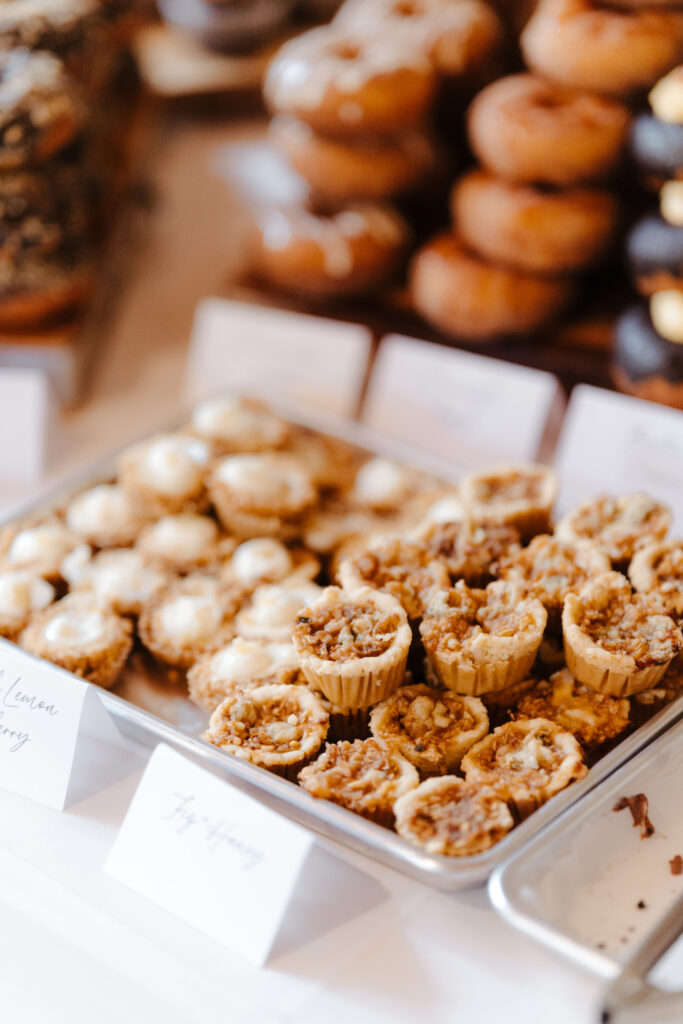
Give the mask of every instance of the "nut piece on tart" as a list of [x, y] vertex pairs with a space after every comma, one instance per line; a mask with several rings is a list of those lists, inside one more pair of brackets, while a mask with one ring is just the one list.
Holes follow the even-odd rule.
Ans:
[[472, 784], [452, 775], [429, 779], [396, 801], [394, 808], [397, 832], [409, 842], [424, 849], [429, 853], [453, 857], [470, 856], [485, 851], [501, 840], [514, 825], [514, 819], [505, 801], [491, 787]]
[[626, 577], [616, 572], [608, 572], [588, 583], [577, 595], [571, 594], [566, 597], [562, 618], [565, 652], [568, 668], [578, 681], [600, 692], [616, 696], [624, 696], [655, 687], [671, 662], [683, 647], [683, 635], [671, 618], [663, 614], [657, 600], [643, 594], [633, 593]]

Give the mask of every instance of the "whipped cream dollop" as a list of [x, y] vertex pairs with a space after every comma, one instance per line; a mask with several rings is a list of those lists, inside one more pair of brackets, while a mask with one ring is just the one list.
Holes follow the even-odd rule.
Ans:
[[23, 570], [18, 570], [0, 574], [0, 618], [23, 620], [30, 612], [44, 609], [53, 601], [55, 594], [54, 588], [43, 579]]
[[368, 460], [357, 472], [352, 491], [353, 498], [360, 503], [372, 506], [390, 506], [404, 498], [411, 488], [413, 477], [409, 469], [393, 461], [379, 457]]
[[300, 497], [305, 500], [310, 483], [306, 473], [284, 456], [249, 454], [229, 456], [220, 462], [216, 471], [216, 479], [227, 487], [241, 499], [263, 507], [270, 507], [276, 509], [283, 504]]
[[70, 530], [61, 523], [47, 523], [21, 530], [15, 535], [9, 546], [7, 554], [7, 562], [14, 566], [22, 566], [43, 561], [58, 562], [74, 547], [74, 539]]
[[128, 494], [118, 484], [101, 484], [79, 495], [68, 506], [66, 516], [69, 527], [73, 530], [86, 536], [102, 533], [110, 533], [114, 535], [121, 531], [126, 531], [136, 522], [138, 517]]
[[209, 450], [206, 444], [194, 438], [174, 435], [159, 438], [148, 445], [141, 461], [140, 471], [144, 483], [160, 494], [172, 497], [178, 497], [195, 492], [201, 487], [204, 472], [209, 460]]
[[219, 529], [215, 521], [206, 516], [190, 513], [180, 513], [163, 517], [145, 531], [143, 547], [145, 551], [152, 555], [170, 560], [177, 559], [189, 562], [196, 562], [203, 558], [218, 539]]
[[293, 566], [292, 556], [286, 547], [277, 540], [269, 538], [256, 538], [243, 543], [236, 548], [231, 561], [231, 569], [233, 574], [238, 581], [246, 585], [259, 580], [275, 582], [282, 580], [292, 572]]
[[166, 635], [181, 642], [195, 643], [207, 640], [220, 628], [222, 621], [222, 611], [214, 596], [207, 594], [189, 594], [176, 597], [163, 604], [160, 613], [161, 627]]
[[81, 610], [70, 608], [54, 616], [45, 626], [44, 635], [45, 639], [49, 644], [63, 648], [77, 649], [85, 645], [99, 642], [105, 637], [107, 621], [104, 613], [96, 609], [89, 610], [85, 609]]
[[267, 411], [251, 407], [243, 401], [237, 398], [224, 397], [207, 399], [196, 406], [192, 415], [191, 424], [196, 433], [202, 436], [244, 449], [265, 447], [281, 443], [284, 435], [284, 426], [281, 420]]
[[215, 654], [211, 660], [211, 675], [218, 679], [225, 679], [241, 683], [246, 683], [266, 678], [280, 670], [295, 669], [298, 663], [296, 652], [291, 644], [266, 643], [237, 637], [228, 645]]
[[306, 583], [298, 586], [272, 585], [264, 585], [255, 591], [251, 603], [245, 611], [245, 615], [256, 625], [267, 627], [288, 627], [294, 625], [298, 612], [316, 600], [323, 589], [312, 583]]
[[148, 601], [160, 590], [166, 579], [165, 574], [145, 564], [143, 557], [133, 549], [124, 551], [106, 552], [104, 556], [94, 560], [82, 579], [91, 587], [102, 600], [116, 604], [133, 605]]

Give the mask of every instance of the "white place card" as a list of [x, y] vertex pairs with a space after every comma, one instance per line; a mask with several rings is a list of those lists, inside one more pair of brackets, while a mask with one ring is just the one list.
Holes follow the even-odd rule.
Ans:
[[0, 480], [31, 482], [36, 480], [45, 472], [50, 454], [50, 447], [55, 431], [55, 402], [49, 376], [41, 370], [0, 367]]
[[5, 640], [0, 640], [0, 786], [59, 810], [112, 781], [112, 772], [125, 765], [125, 744], [99, 697], [96, 688], [60, 669], [23, 652]]
[[674, 530], [680, 534], [683, 529], [683, 412], [638, 399], [585, 385], [574, 388], [558, 445], [555, 460], [561, 483], [559, 508], [562, 512], [579, 501], [600, 493], [628, 493], [643, 490], [664, 501], [672, 507], [675, 519]]
[[526, 461], [546, 458], [551, 450], [564, 407], [564, 397], [559, 381], [551, 374], [397, 335], [382, 338], [360, 419], [368, 425], [445, 459], [464, 472], [494, 461]]
[[188, 359], [187, 388], [189, 400], [194, 401], [222, 390], [255, 394], [317, 409], [336, 416], [354, 417], [357, 411], [372, 346], [372, 336], [365, 327], [251, 304], [219, 299], [206, 299], [197, 308]]
[[313, 835], [267, 808], [164, 744], [155, 748], [106, 864], [106, 872], [258, 966], [266, 961], [296, 887], [302, 869], [313, 845]]

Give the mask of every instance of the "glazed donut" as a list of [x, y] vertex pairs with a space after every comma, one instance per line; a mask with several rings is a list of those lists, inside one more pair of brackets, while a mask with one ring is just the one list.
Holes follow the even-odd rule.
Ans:
[[667, 340], [655, 329], [647, 305], [630, 307], [618, 320], [615, 328], [612, 359], [612, 374], [619, 389], [642, 398], [683, 409], [683, 345]]
[[159, 9], [165, 21], [195, 37], [206, 47], [227, 53], [244, 51], [256, 47], [271, 38], [288, 20], [294, 7], [294, 0], [232, 0], [226, 3], [213, 3], [208, 0], [157, 0]]
[[285, 44], [279, 51], [268, 70], [264, 86], [264, 97], [274, 112], [288, 114], [311, 125], [317, 132], [333, 135], [390, 135], [403, 133], [425, 121], [435, 92], [436, 78], [429, 60], [403, 40], [384, 34], [378, 38], [345, 31], [333, 26], [324, 26], [304, 33]]
[[622, 104], [595, 95], [567, 90], [532, 74], [518, 74], [501, 79], [484, 89], [474, 100], [468, 112], [468, 129], [471, 146], [481, 163], [494, 174], [513, 181], [564, 186], [601, 179], [609, 175], [618, 165], [628, 129], [629, 112]]
[[652, 213], [644, 216], [634, 225], [627, 237], [626, 248], [627, 262], [631, 276], [641, 294], [650, 295], [658, 291], [674, 288], [683, 289], [683, 227], [670, 223], [658, 214]]
[[657, 189], [665, 181], [672, 178], [683, 178], [683, 125], [668, 123], [648, 114], [641, 114], [634, 119], [630, 128], [629, 143], [632, 156], [638, 168], [650, 183]]
[[677, 11], [660, 9], [617, 10], [601, 6], [591, 0], [542, 0], [523, 32], [520, 41], [525, 62], [533, 70], [564, 86], [624, 97], [647, 88], [680, 61], [683, 54], [683, 14]]
[[369, 292], [388, 281], [398, 271], [407, 250], [409, 231], [405, 223], [392, 208], [378, 204], [355, 204], [335, 213], [319, 213], [300, 208], [274, 210], [264, 213], [258, 225], [255, 259], [255, 268], [258, 275], [270, 284], [286, 293], [310, 298], [329, 299], [361, 295]]
[[343, 203], [365, 199], [381, 199], [402, 194], [423, 182], [437, 163], [438, 155], [434, 144], [426, 134], [416, 131], [390, 139], [360, 140], [353, 142], [318, 134], [306, 123], [281, 115], [271, 121], [269, 131], [277, 148], [282, 152], [296, 172], [306, 180], [317, 197], [328, 202]]
[[503, 37], [502, 24], [494, 11], [482, 0], [400, 0], [346, 0], [335, 20], [335, 24], [370, 36], [385, 33], [402, 38], [407, 45], [425, 54], [440, 74], [451, 76], [464, 76], [489, 61], [502, 45]]
[[414, 258], [410, 278], [413, 301], [417, 312], [439, 329], [452, 336], [480, 342], [490, 341], [503, 336], [530, 332], [540, 327], [561, 311], [572, 297], [573, 287], [571, 280], [536, 277], [490, 264], [469, 253], [454, 235], [444, 234], [427, 243]]
[[451, 209], [456, 230], [466, 245], [484, 258], [521, 271], [543, 274], [558, 274], [579, 270], [598, 261], [610, 245], [618, 223], [618, 203], [610, 193], [598, 189], [578, 188], [556, 191], [505, 182], [483, 170], [473, 170], [455, 183], [451, 198]]

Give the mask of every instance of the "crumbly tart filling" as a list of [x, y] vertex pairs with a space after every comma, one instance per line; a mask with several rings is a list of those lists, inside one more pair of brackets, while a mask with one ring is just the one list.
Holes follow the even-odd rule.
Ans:
[[538, 533], [549, 532], [552, 512], [557, 492], [557, 480], [552, 468], [543, 465], [525, 464], [503, 464], [483, 471], [474, 472], [465, 477], [460, 484], [460, 498], [469, 517], [475, 520], [487, 520], [505, 523], [516, 527], [526, 540]]
[[486, 522], [477, 522], [467, 519], [440, 522], [427, 519], [416, 529], [416, 535], [435, 558], [444, 559], [453, 582], [462, 579], [471, 587], [485, 587], [493, 578], [493, 566], [519, 547], [520, 533], [515, 527], [504, 523]]
[[604, 495], [580, 504], [561, 519], [556, 528], [556, 536], [565, 539], [584, 539], [592, 542], [604, 552], [616, 568], [625, 568], [637, 550], [652, 542], [663, 540], [671, 524], [671, 512], [669, 508], [643, 492], [615, 497]]
[[547, 616], [542, 604], [536, 598], [525, 598], [517, 587], [503, 581], [492, 582], [484, 590], [470, 589], [462, 580], [453, 587], [435, 594], [420, 626], [420, 634], [432, 666], [444, 686], [457, 692], [474, 695], [506, 688], [528, 676], [542, 638]]
[[683, 540], [674, 539], [649, 544], [637, 551], [630, 564], [628, 571], [629, 578], [637, 591], [655, 596], [660, 599], [663, 610], [677, 621], [683, 619]]
[[399, 601], [411, 621], [421, 619], [433, 590], [448, 587], [450, 580], [445, 562], [433, 557], [425, 546], [415, 541], [393, 538], [373, 545], [343, 560], [338, 568], [338, 576], [341, 586], [349, 592], [360, 586], [368, 586], [388, 593]]
[[314, 797], [331, 801], [387, 827], [393, 825], [393, 807], [396, 800], [419, 784], [419, 774], [410, 762], [374, 738], [364, 740], [346, 741], [328, 745], [315, 761], [302, 770], [299, 776], [299, 784]]
[[249, 640], [236, 636], [229, 644], [215, 652], [201, 657], [189, 670], [187, 678], [190, 699], [211, 713], [226, 697], [240, 690], [245, 691], [267, 684], [305, 684], [305, 679], [300, 673], [297, 655], [291, 644], [270, 643], [260, 640]]
[[587, 772], [580, 746], [572, 734], [544, 717], [505, 723], [472, 747], [463, 760], [461, 767], [468, 782], [492, 787], [522, 819], [572, 782], [582, 778]]
[[554, 722], [563, 729], [572, 733], [585, 751], [595, 751], [624, 732], [628, 728], [630, 720], [630, 705], [628, 699], [620, 699], [599, 693], [577, 682], [566, 668], [556, 673], [547, 680], [541, 680], [517, 702], [512, 716], [517, 720], [543, 718]]
[[21, 635], [20, 641], [25, 650], [49, 661], [97, 685], [107, 688], [116, 683], [132, 647], [132, 625], [130, 621], [80, 595], [68, 595], [44, 611], [36, 614]]
[[673, 659], [683, 647], [683, 635], [671, 618], [662, 614], [656, 601], [648, 596], [632, 592], [628, 580], [619, 573], [609, 571], [584, 587], [578, 595], [569, 594], [565, 602], [562, 620], [565, 651], [568, 667], [577, 680], [596, 690], [616, 696], [623, 696], [656, 686]]
[[448, 773], [456, 770], [468, 749], [488, 732], [488, 717], [485, 707], [479, 699], [436, 690], [424, 685], [419, 684], [400, 687], [394, 694], [373, 708], [370, 717], [371, 734], [390, 749], [394, 749], [413, 764], [421, 773]]
[[270, 684], [228, 696], [214, 711], [204, 737], [207, 741], [236, 756], [291, 778], [318, 753], [327, 733], [328, 716], [317, 697], [307, 687]]
[[514, 820], [506, 803], [492, 788], [471, 784], [455, 776], [443, 776], [427, 780], [397, 801], [394, 807], [397, 832], [409, 842], [424, 849], [429, 853], [453, 857], [470, 856], [485, 851], [501, 840], [514, 825]]

